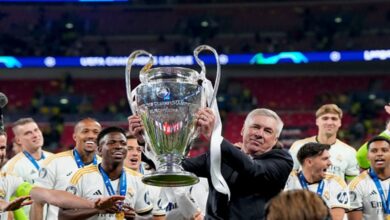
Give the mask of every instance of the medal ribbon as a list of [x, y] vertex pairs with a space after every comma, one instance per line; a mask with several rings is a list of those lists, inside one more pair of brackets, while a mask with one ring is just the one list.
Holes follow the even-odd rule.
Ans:
[[[116, 194], [114, 191], [107, 173], [105, 172], [101, 166], [101, 164], [100, 163], [98, 167], [103, 179], [104, 183], [109, 194], [111, 196]], [[116, 191], [119, 191], [119, 195], [124, 196], [126, 195], [127, 185], [126, 179], [126, 175], [124, 170], [123, 169], [119, 180], [119, 190]]]
[[[303, 172], [300, 172], [298, 175], [299, 180], [301, 185], [303, 189], [308, 190], [308, 185], [306, 180], [303, 174]], [[321, 180], [318, 185], [317, 192], [318, 195], [321, 196], [322, 196], [324, 187], [324, 182], [325, 181]]]
[[390, 195], [390, 188], [388, 193], [387, 200], [385, 197], [383, 189], [379, 179], [376, 173], [371, 169], [370, 168], [369, 173], [370, 177], [372, 178], [375, 184], [380, 196], [382, 204], [383, 209], [385, 214], [390, 214], [390, 199], [389, 201]]
[[[39, 172], [40, 168], [40, 167], [36, 160], [35, 160], [29, 152], [25, 151], [23, 151], [24, 154], [30, 161]], [[45, 156], [42, 151], [41, 158], [39, 159], [45, 159]]]
[[[81, 157], [77, 150], [75, 149], [74, 148], [73, 153], [76, 163], [78, 167], [79, 168], [83, 168], [85, 165], [81, 159]], [[97, 159], [95, 154], [92, 162], [95, 165], [97, 165]]]
[[144, 168], [142, 163], [140, 163], [139, 169], [139, 173], [144, 174]]

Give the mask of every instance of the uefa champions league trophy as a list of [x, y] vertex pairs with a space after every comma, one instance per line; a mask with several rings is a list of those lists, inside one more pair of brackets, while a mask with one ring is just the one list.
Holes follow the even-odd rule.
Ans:
[[[181, 161], [187, 154], [193, 141], [199, 135], [196, 126], [195, 113], [201, 108], [206, 107], [206, 101], [209, 107], [215, 98], [220, 78], [220, 66], [218, 54], [212, 47], [205, 45], [201, 45], [194, 50], [194, 55], [195, 59], [202, 69], [201, 73], [191, 69], [179, 67], [165, 67], [151, 68], [154, 62], [153, 55], [143, 50], [137, 50], [130, 54], [126, 67], [126, 86], [128, 99], [132, 113], [140, 116], [145, 130], [143, 136], [145, 140], [145, 146], [143, 150], [146, 156], [153, 160], [157, 168], [153, 173], [144, 175], [143, 182], [150, 185], [159, 186], [182, 186], [193, 185], [199, 181], [198, 177], [191, 173], [183, 170], [180, 165]], [[199, 52], [209, 50], [215, 55], [217, 66], [217, 72], [215, 82], [215, 90], [212, 92], [204, 87], [206, 80], [212, 88], [211, 83], [205, 77], [206, 72], [204, 64], [198, 57]], [[140, 83], [134, 90], [131, 90], [131, 67], [135, 60], [139, 55], [148, 56], [148, 62], [141, 70], [139, 75]]]

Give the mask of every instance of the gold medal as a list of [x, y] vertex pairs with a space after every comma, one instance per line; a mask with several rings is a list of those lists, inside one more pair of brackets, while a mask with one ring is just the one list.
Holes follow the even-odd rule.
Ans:
[[124, 212], [118, 212], [120, 213], [116, 213], [115, 216], [117, 220], [122, 220], [126, 217], [125, 216]]
[[386, 220], [390, 220], [390, 215], [386, 215]]

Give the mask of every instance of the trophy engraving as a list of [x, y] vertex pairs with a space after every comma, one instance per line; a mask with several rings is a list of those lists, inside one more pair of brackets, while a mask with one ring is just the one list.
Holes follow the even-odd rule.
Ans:
[[[139, 115], [145, 128], [144, 137], [146, 145], [143, 150], [146, 155], [154, 162], [157, 168], [154, 172], [148, 175], [144, 175], [143, 182], [150, 185], [161, 186], [180, 186], [193, 185], [199, 181], [197, 177], [193, 174], [183, 170], [180, 165], [181, 161], [187, 154], [194, 139], [198, 136], [198, 132], [196, 128], [195, 113], [201, 108], [206, 107], [206, 102], [210, 105], [216, 94], [216, 89], [212, 95], [207, 94], [206, 89], [202, 86], [202, 82], [205, 81], [205, 70], [203, 62], [198, 59], [198, 53], [205, 49], [210, 50], [217, 56], [215, 50], [208, 46], [203, 45], [198, 47], [194, 52], [196, 60], [202, 66], [202, 72], [200, 73], [192, 69], [179, 67], [163, 67], [151, 68], [153, 61], [153, 56], [148, 52], [141, 50], [134, 51], [129, 57], [126, 69], [126, 83], [127, 95], [133, 114]], [[130, 78], [131, 66], [136, 58], [141, 55], [147, 55], [150, 61], [141, 69], [139, 77], [141, 83], [133, 90], [131, 90]], [[215, 84], [219, 81], [219, 72]], [[219, 65], [218, 57], [216, 57], [218, 67]]]

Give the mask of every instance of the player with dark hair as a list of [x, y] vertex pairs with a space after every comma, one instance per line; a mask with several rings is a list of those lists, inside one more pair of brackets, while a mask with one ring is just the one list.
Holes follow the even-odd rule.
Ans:
[[326, 172], [331, 164], [329, 151], [330, 147], [329, 145], [311, 142], [310, 142], [303, 145], [298, 152], [297, 157], [303, 170], [299, 171], [293, 170], [290, 175], [285, 187], [285, 190], [303, 189], [317, 193], [326, 203], [329, 208], [333, 220], [343, 220], [345, 213], [345, 211], [349, 209], [349, 194], [347, 185], [343, 179], [337, 175]]

